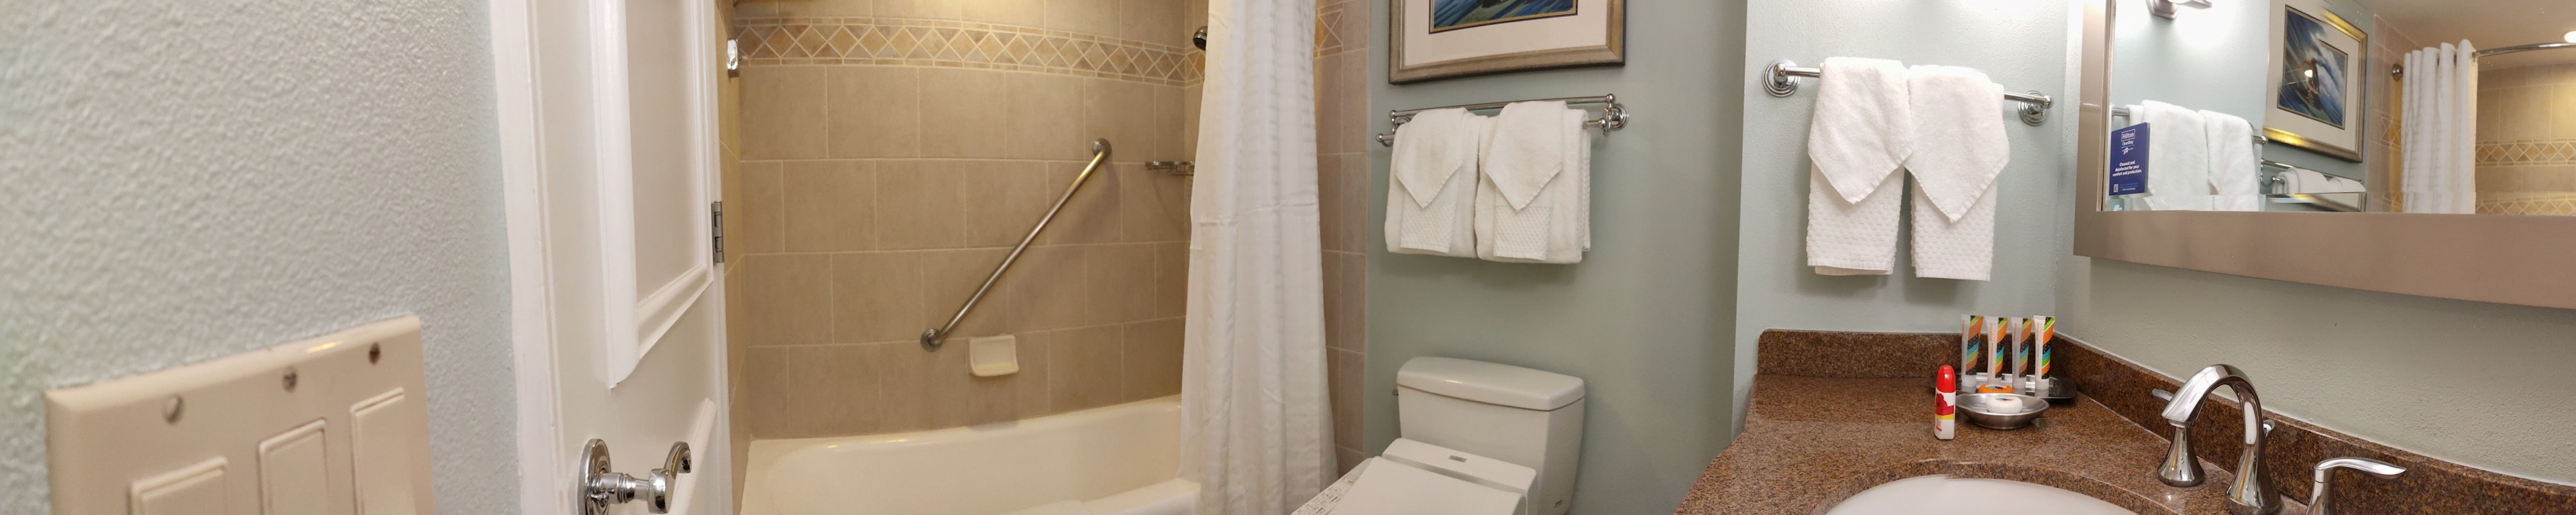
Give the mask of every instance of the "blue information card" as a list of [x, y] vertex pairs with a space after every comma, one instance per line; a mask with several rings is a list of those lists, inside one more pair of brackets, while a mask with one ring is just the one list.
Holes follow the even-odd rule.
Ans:
[[2140, 123], [2115, 130], [2111, 138], [2112, 153], [2109, 160], [2108, 191], [2110, 196], [2146, 193], [2149, 137], [2149, 123]]

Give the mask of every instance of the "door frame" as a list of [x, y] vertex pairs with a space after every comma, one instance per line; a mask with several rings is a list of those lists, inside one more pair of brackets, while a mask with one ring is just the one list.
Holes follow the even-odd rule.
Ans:
[[[622, 23], [591, 22], [589, 57], [614, 62], [590, 70], [592, 115], [581, 121], [604, 126], [584, 142], [547, 142], [537, 65], [536, 12], [547, 0], [488, 0], [498, 155], [501, 167], [510, 287], [519, 505], [523, 514], [572, 514], [565, 441], [556, 334], [559, 328], [603, 333], [612, 362], [599, 364], [621, 381], [700, 294], [713, 288], [725, 269], [711, 260], [683, 274], [683, 279], [645, 296], [637, 292], [634, 252], [604, 252], [599, 270], [559, 270], [552, 264], [559, 245], [634, 249], [632, 187], [627, 174], [598, 174], [594, 177], [620, 179], [591, 185], [598, 195], [599, 233], [587, 235], [553, 234], [549, 197], [570, 185], [549, 186], [548, 152], [586, 152], [593, 170], [629, 166], [631, 158], [626, 112], [627, 92]], [[690, 85], [698, 113], [689, 139], [701, 149], [695, 160], [709, 175], [695, 194], [700, 204], [717, 198], [721, 178], [716, 77], [707, 74]], [[604, 316], [605, 328], [560, 328], [558, 282], [597, 285], [611, 305], [636, 305], [623, 316]], [[689, 2], [694, 39], [715, 38], [690, 47], [694, 62], [715, 62], [723, 33], [712, 26], [720, 12], [711, 0]], [[717, 417], [709, 447], [721, 447], [728, 441], [729, 393], [720, 390], [714, 394]], [[700, 467], [723, 466], [735, 458], [727, 448], [698, 449]], [[703, 257], [713, 252], [711, 223], [697, 223], [694, 228], [695, 248]], [[730, 481], [702, 482], [698, 492], [732, 498]], [[621, 15], [620, 0], [585, 0], [596, 16], [604, 11]], [[715, 387], [724, 388], [726, 365], [717, 354]], [[724, 331], [718, 330], [712, 344], [722, 349]], [[715, 314], [720, 324], [725, 314], [720, 303]], [[568, 278], [564, 274], [597, 275], [589, 278]]]

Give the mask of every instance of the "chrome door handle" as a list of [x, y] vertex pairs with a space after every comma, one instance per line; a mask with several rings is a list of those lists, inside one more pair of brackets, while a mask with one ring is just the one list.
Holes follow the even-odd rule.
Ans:
[[692, 471], [693, 466], [690, 448], [686, 442], [675, 442], [666, 457], [664, 467], [652, 470], [648, 476], [639, 478], [611, 471], [607, 445], [601, 439], [591, 439], [584, 449], [585, 472], [580, 480], [581, 503], [584, 515], [607, 515], [609, 506], [643, 499], [651, 513], [661, 514], [669, 512], [671, 494], [675, 490], [678, 476]]

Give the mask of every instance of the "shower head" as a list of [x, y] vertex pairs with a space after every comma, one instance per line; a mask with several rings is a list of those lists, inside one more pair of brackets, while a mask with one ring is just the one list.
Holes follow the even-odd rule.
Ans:
[[1204, 51], [1207, 47], [1207, 39], [1208, 31], [1207, 27], [1203, 26], [1196, 30], [1193, 36], [1193, 44], [1199, 49]]

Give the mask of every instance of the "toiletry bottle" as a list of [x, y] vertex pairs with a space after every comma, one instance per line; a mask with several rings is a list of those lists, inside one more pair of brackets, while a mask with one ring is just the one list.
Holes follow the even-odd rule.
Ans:
[[2050, 347], [2053, 337], [2055, 318], [2051, 316], [2033, 316], [2031, 320], [2031, 327], [2030, 331], [2035, 353], [2034, 386], [2040, 392], [2047, 392], [2054, 387], [2050, 378], [2053, 351]]
[[[1975, 315], [1962, 315], [1962, 331], [1960, 339], [1962, 359], [1958, 366], [1957, 372], [1962, 379], [1975, 375], [1984, 352], [1980, 345], [1980, 340], [1983, 335], [1982, 325], [1983, 317]], [[1960, 382], [1959, 388], [1964, 389], [1973, 388], [1965, 382]]]
[[2024, 317], [2013, 317], [2008, 319], [2007, 331], [2011, 342], [2009, 367], [2010, 375], [2007, 384], [2015, 387], [2017, 391], [2027, 393], [2029, 388], [2024, 381], [2028, 376], [2028, 369], [2030, 354], [2028, 325], [2029, 319]]
[[1940, 368], [1936, 380], [1936, 404], [1934, 418], [1934, 436], [1941, 440], [1952, 440], [1955, 436], [1955, 408], [1957, 379], [1951, 366], [1945, 365]]

